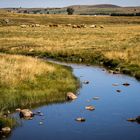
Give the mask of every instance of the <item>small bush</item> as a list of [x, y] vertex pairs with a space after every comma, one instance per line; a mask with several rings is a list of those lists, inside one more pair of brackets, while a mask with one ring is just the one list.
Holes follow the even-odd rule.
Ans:
[[73, 15], [74, 11], [74, 9], [70, 7], [66, 9], [68, 10], [67, 11], [68, 15]]

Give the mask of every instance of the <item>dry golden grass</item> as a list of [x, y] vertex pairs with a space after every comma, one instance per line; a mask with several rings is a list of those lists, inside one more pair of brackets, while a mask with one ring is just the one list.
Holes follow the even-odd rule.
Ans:
[[[106, 61], [109, 60], [117, 62], [123, 69], [127, 68], [127, 70], [130, 65], [132, 71], [131, 75], [135, 76], [138, 70], [140, 74], [140, 47], [140, 17], [118, 17], [100, 16], [102, 17], [85, 16], [71, 15], [73, 16], [61, 15], [36, 15], [14, 14], [9, 14], [5, 13], [11, 22], [8, 25], [0, 27], [0, 51], [7, 53], [20, 54], [36, 56], [46, 56], [63, 60], [68, 60], [78, 62], [82, 57], [83, 62], [88, 63], [94, 63], [101, 64]], [[69, 23], [78, 25], [81, 24], [86, 24], [87, 28], [80, 28], [75, 29], [71, 27], [67, 27], [64, 25]], [[40, 23], [41, 27], [36, 27], [34, 28], [28, 26], [33, 23]], [[48, 24], [59, 24], [59, 27], [53, 27], [49, 28]], [[90, 28], [88, 27], [93, 24], [97, 24], [97, 28]], [[22, 24], [26, 24], [28, 28], [21, 28], [20, 25]], [[104, 26], [104, 28], [100, 28], [100, 24]], [[135, 69], [132, 69], [132, 65], [135, 65]], [[1, 20], [5, 17], [1, 16], [0, 19]]]
[[72, 74], [71, 70], [65, 67], [50, 63], [46, 62], [46, 61], [35, 58], [25, 56], [4, 54], [0, 53], [0, 109], [0, 113], [9, 109], [12, 109], [16, 107], [23, 107], [29, 105], [34, 105], [44, 103], [48, 103], [64, 101], [65, 100], [65, 96], [68, 91], [75, 91], [77, 87], [78, 82], [74, 76]]
[[[130, 48], [125, 51], [126, 52], [116, 51], [112, 51], [105, 53], [105, 57], [109, 58], [110, 59], [117, 59], [128, 63], [133, 65], [134, 64], [140, 66], [140, 51], [139, 47], [133, 47], [135, 48]], [[137, 55], [134, 55], [135, 54]]]
[[117, 25], [104, 25], [105, 27], [106, 28], [102, 29], [98, 27], [94, 29], [89, 28], [77, 29], [73, 29], [70, 27], [64, 27], [64, 26], [57, 28], [50, 28], [42, 25], [42, 26], [38, 28], [34, 28], [28, 27], [24, 29], [20, 28], [19, 26], [1, 27], [0, 30], [0, 49], [3, 50], [7, 50], [8, 52], [17, 53], [27, 53], [32, 52], [43, 53], [47, 52], [55, 54], [64, 54], [69, 56], [74, 54], [75, 55], [80, 55], [85, 56], [88, 52], [88, 56], [93, 56], [96, 52], [100, 53], [107, 58], [112, 59], [116, 59], [120, 60], [124, 63], [127, 63], [136, 64], [140, 66], [140, 52], [139, 54], [140, 48], [139, 50], [140, 42], [140, 26], [136, 24], [136, 25], [131, 24], [129, 25], [121, 25], [115, 24]]
[[1, 85], [5, 85], [9, 87], [10, 86], [14, 88], [15, 87], [21, 84], [25, 81], [35, 81], [37, 75], [38, 76], [44, 74], [48, 72], [52, 72], [56, 69], [54, 67], [46, 63], [41, 60], [36, 59], [34, 58], [22, 56], [12, 55], [0, 54], [0, 83]]
[[25, 56], [4, 54], [0, 53], [0, 121], [3, 125], [3, 127], [8, 125], [9, 126], [16, 124], [14, 123], [16, 122], [11, 119], [5, 118], [3, 118], [3, 113], [18, 107], [22, 108], [26, 106], [31, 107], [35, 105], [45, 104], [65, 101], [66, 93], [69, 91], [76, 91], [77, 86], [78, 82], [74, 76], [72, 74], [71, 70], [55, 64], [49, 63], [45, 61], [35, 58]]

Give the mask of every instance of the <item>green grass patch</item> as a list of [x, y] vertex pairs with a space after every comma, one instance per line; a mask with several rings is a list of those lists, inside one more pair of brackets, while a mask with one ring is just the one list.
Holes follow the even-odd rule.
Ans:
[[42, 60], [35, 58], [24, 56], [14, 55], [10, 55], [2, 54], [1, 52], [0, 57], [0, 95], [0, 119], [1, 127], [8, 125], [6, 124], [14, 123], [12, 119], [8, 118], [3, 118], [4, 114], [9, 110], [12, 111], [16, 108], [22, 108], [26, 107], [31, 108], [37, 105], [63, 102], [66, 100], [66, 96], [67, 92], [72, 92], [76, 93], [77, 89], [79, 85], [79, 81], [74, 77], [72, 73], [72, 69], [68, 67], [50, 63], [44, 60]]
[[[60, 66], [56, 64], [52, 64], [41, 60], [36, 60], [35, 62], [29, 62], [33, 60], [33, 58], [27, 57], [27, 61], [25, 56], [24, 59], [20, 56], [15, 56], [12, 60], [12, 57], [4, 55], [4, 60], [8, 59], [5, 63], [6, 66], [3, 66], [4, 68], [9, 67], [12, 69], [9, 70], [13, 71], [14, 70], [16, 72], [14, 72], [9, 75], [7, 75], [7, 71], [6, 70], [1, 72], [0, 91], [1, 98], [0, 99], [0, 109], [3, 110], [8, 110], [12, 108], [21, 107], [23, 107], [29, 105], [31, 106], [35, 104], [44, 103], [48, 104], [49, 103], [54, 102], [65, 101], [65, 97], [67, 92], [72, 91], [70, 92], [75, 92], [78, 86], [78, 84], [77, 79], [72, 75], [72, 71], [69, 67]], [[23, 64], [24, 65], [19, 64], [19, 66], [23, 66], [22, 67], [18, 68], [18, 64], [16, 63], [24, 63]], [[16, 69], [13, 68], [13, 70], [9, 65], [12, 65], [12, 67], [16, 67]], [[24, 64], [25, 62], [26, 64], [28, 60], [28, 62], [29, 68], [28, 66]], [[39, 67], [38, 62], [39, 61], [40, 61], [41, 65]], [[28, 72], [32, 69], [32, 73]], [[27, 69], [23, 68], [21, 68], [25, 67], [27, 66]], [[37, 63], [37, 65], [35, 64], [30, 64], [33, 63]], [[2, 74], [4, 75], [5, 74], [6, 76], [3, 77]], [[15, 75], [13, 76], [13, 78], [11, 74]], [[37, 70], [38, 68], [38, 72], [36, 72]], [[20, 73], [23, 72], [25, 73]]]

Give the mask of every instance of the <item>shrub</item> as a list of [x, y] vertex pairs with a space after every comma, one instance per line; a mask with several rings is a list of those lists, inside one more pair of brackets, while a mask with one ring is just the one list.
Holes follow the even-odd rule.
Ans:
[[70, 7], [66, 9], [68, 10], [67, 11], [68, 15], [73, 15], [74, 11], [74, 9]]

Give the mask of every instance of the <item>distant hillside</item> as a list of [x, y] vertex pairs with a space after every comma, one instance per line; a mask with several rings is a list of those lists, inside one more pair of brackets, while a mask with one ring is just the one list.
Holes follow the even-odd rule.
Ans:
[[76, 9], [79, 8], [120, 8], [120, 6], [109, 4], [100, 4], [98, 5], [76, 5], [68, 6]]
[[121, 6], [109, 4], [101, 4], [99, 5], [93, 5], [88, 7], [101, 8], [119, 8]]
[[122, 13], [120, 14], [129, 14], [140, 13], [140, 6], [136, 7], [121, 7], [117, 5], [107, 4], [102, 4], [98, 5], [74, 5], [66, 7], [60, 8], [4, 8], [10, 12], [20, 13], [35, 14], [67, 14], [67, 8], [70, 7], [74, 9], [74, 14], [79, 15], [111, 15], [113, 13], [118, 14]]
[[140, 12], [140, 7], [121, 7], [117, 5], [107, 4], [102, 4], [98, 5], [78, 5], [68, 6], [71, 7], [75, 10], [75, 14], [84, 15], [109, 15], [113, 13], [131, 13]]

